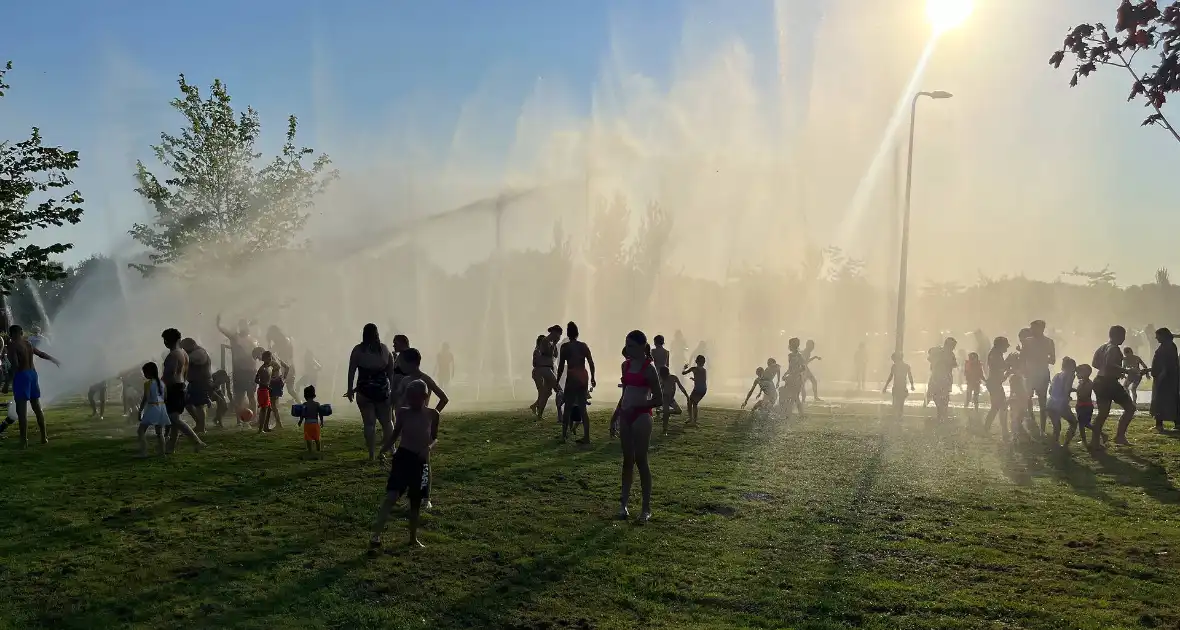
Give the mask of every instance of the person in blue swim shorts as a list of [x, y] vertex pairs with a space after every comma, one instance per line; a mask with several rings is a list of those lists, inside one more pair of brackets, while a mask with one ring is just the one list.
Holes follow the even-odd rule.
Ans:
[[59, 366], [61, 365], [55, 358], [36, 348], [25, 338], [23, 330], [19, 325], [11, 325], [9, 329], [9, 343], [6, 350], [9, 363], [13, 371], [12, 384], [12, 392], [17, 414], [21, 448], [26, 448], [28, 444], [27, 433], [27, 411], [30, 404], [36, 417], [42, 444], [48, 443], [44, 414], [40, 404], [41, 395], [38, 382], [38, 376], [34, 364], [34, 356], [50, 361]]

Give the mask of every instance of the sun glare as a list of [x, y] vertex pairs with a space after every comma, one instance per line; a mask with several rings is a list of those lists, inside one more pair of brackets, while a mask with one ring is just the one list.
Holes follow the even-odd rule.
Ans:
[[936, 33], [940, 34], [958, 26], [969, 18], [973, 10], [974, 0], [927, 0], [926, 7], [927, 18]]

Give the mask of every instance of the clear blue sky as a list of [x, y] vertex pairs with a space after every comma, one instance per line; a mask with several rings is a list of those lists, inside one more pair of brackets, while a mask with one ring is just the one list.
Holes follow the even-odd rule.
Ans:
[[[430, 105], [415, 123], [445, 138], [471, 96], [494, 83], [493, 97], [504, 95], [506, 111], [519, 107], [539, 76], [553, 77], [568, 88], [574, 105], [588, 111], [590, 93], [613, 46], [624, 46], [630, 66], [658, 83], [670, 81], [687, 37], [700, 46], [739, 38], [755, 61], [754, 75], [774, 96], [777, 70], [774, 4], [764, 0], [481, 0], [457, 1], [295, 0], [205, 1], [62, 0], [53, 2], [15, 2], [4, 9], [5, 29], [0, 59], [13, 59], [12, 91], [0, 104], [0, 137], [17, 138], [38, 124], [49, 142], [81, 149], [85, 165], [76, 178], [89, 202], [84, 226], [59, 232], [77, 244], [76, 257], [121, 246], [128, 225], [142, 210], [133, 206], [129, 166], [135, 158], [149, 158], [148, 146], [161, 131], [178, 128], [165, 103], [175, 95], [175, 75], [181, 71], [202, 86], [216, 76], [227, 82], [238, 105], [253, 105], [275, 133], [289, 112], [302, 117], [306, 142], [325, 137], [315, 114], [330, 99], [333, 125], [346, 125], [354, 134], [387, 125], [395, 104], [415, 95]], [[1164, 175], [1177, 150], [1152, 131], [1137, 130], [1141, 109], [1121, 103], [1126, 82], [1115, 76], [1099, 87], [1067, 91], [1065, 74], [1046, 74], [1045, 61], [1065, 29], [1080, 19], [1112, 19], [1117, 0], [978, 0], [976, 33], [966, 27], [959, 45], [949, 42], [946, 54], [959, 56], [930, 71], [940, 78], [958, 66], [964, 76], [988, 68], [996, 75], [995, 91], [1007, 74], [1062, 102], [1088, 104], [1077, 116], [1093, 121], [1094, 144], [1110, 140], [1125, 159], [1096, 154], [1079, 173], [1055, 172], [1055, 186], [1106, 169]], [[808, 90], [819, 13], [848, 16], [851, 5], [876, 6], [886, 0], [788, 0], [795, 12], [788, 38], [791, 80]], [[1058, 112], [1035, 105], [1039, 97], [1030, 93], [1028, 106], [1014, 107], [1003, 127], [1024, 130], [1024, 141], [1065, 146], [1061, 129], [1041, 130]], [[820, 82], [838, 82], [842, 73], [859, 73], [866, 90], [870, 88], [872, 52], [841, 67], [840, 48], [857, 42], [827, 41]], [[1085, 195], [1101, 208], [1125, 200], [1114, 183], [1103, 181]], [[897, 33], [866, 18], [865, 30], [881, 41], [920, 37], [925, 25]], [[966, 134], [982, 114], [955, 103], [976, 118], [950, 123], [932, 111], [930, 125], [947, 124], [936, 133]], [[1141, 261], [1117, 252], [1093, 263], [1132, 267], [1135, 274], [1170, 262]], [[1152, 211], [1173, 205], [1175, 195], [1140, 191]], [[938, 178], [959, 178], [962, 190], [990, 186], [960, 173], [938, 173]], [[349, 155], [327, 142], [316, 143], [349, 169]], [[902, 67], [912, 67], [914, 45], [906, 45]], [[1021, 17], [1037, 24], [1023, 29], [1012, 12], [1019, 4]], [[995, 25], [1013, 25], [1014, 34], [996, 36]], [[1098, 224], [1086, 246], [1100, 241], [1103, 227]], [[314, 88], [317, 81], [331, 83], [330, 96]], [[859, 174], [865, 164], [852, 162], [845, 169]], [[873, 122], [862, 131], [867, 138], [881, 125]], [[1149, 215], [1134, 215], [1136, 223], [1153, 219]]]

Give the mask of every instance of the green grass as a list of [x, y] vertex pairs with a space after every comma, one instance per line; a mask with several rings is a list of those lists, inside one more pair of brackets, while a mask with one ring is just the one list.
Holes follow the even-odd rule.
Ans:
[[1131, 432], [1135, 445], [1095, 459], [1077, 448], [1071, 457], [1052, 456], [1040, 448], [1010, 449], [960, 431], [926, 432], [914, 417], [901, 429], [885, 429], [874, 405], [813, 409], [813, 417], [789, 423], [753, 422], [730, 411], [705, 411], [701, 426], [654, 441], [655, 519], [646, 526], [611, 520], [617, 505], [619, 448], [604, 436], [602, 417], [595, 417], [598, 441], [589, 450], [557, 443], [553, 422], [536, 423], [523, 413], [447, 414], [435, 461], [435, 509], [423, 519], [424, 550], [397, 546], [404, 535], [404, 511], [395, 511], [383, 555], [366, 558], [367, 532], [384, 488], [384, 472], [362, 461], [360, 425], [353, 421], [330, 421], [325, 430], [328, 450], [323, 461], [303, 461], [301, 435], [293, 428], [264, 437], [231, 430], [211, 433], [207, 452], [135, 461], [133, 433], [118, 421], [88, 422], [78, 407], [51, 409], [51, 444], [20, 452], [11, 438], [0, 445], [0, 628], [208, 627], [213, 628], [648, 628], [800, 627], [1049, 628], [1176, 627], [1180, 622], [1180, 495], [1170, 480], [1180, 472], [1180, 439], [1146, 433], [1150, 422], [1140, 417]]

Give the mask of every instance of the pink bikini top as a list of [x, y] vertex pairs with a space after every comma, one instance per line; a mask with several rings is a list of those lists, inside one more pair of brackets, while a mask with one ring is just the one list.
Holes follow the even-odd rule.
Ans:
[[624, 386], [641, 387], [649, 387], [645, 374], [647, 367], [652, 365], [652, 360], [645, 360], [643, 368], [637, 372], [631, 372], [631, 360], [629, 359], [623, 364], [622, 371], [622, 377], [621, 381]]

